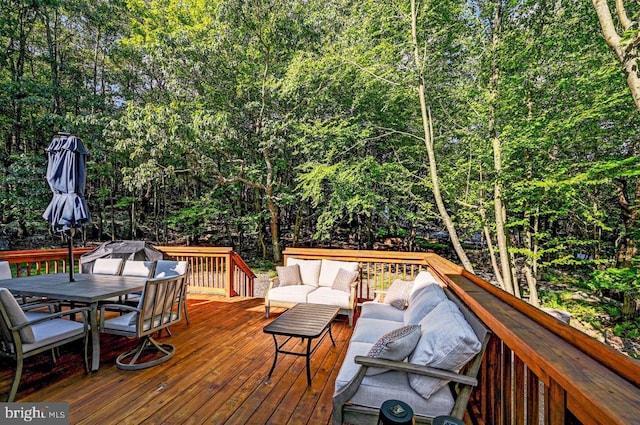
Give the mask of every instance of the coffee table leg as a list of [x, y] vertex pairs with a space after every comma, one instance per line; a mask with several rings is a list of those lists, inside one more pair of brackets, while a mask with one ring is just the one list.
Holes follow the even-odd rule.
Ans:
[[328, 330], [333, 346], [336, 346], [335, 342], [332, 335], [332, 323], [330, 323], [329, 326]]
[[307, 343], [306, 362], [306, 366], [307, 378], [308, 386], [311, 386], [310, 362], [311, 348], [311, 338], [307, 338]]
[[272, 334], [273, 340], [274, 340], [275, 350], [274, 360], [272, 366], [270, 370], [267, 378], [265, 382], [266, 384], [270, 384], [270, 380], [272, 373], [275, 368], [278, 356], [278, 352], [279, 352], [277, 340], [275, 334]]

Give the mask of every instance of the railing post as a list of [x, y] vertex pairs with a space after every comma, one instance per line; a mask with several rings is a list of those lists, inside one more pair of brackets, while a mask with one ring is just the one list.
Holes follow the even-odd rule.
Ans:
[[232, 252], [230, 252], [225, 256], [225, 260], [227, 264], [226, 271], [225, 295], [228, 299], [231, 297], [234, 275], [234, 271], [235, 267], [232, 256]]

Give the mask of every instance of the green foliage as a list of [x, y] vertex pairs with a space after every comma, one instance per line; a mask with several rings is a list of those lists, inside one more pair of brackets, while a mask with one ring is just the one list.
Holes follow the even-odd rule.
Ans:
[[636, 294], [640, 293], [640, 266], [636, 265], [632, 267], [622, 268], [608, 268], [605, 270], [598, 270], [594, 271], [590, 284], [594, 289], [599, 290], [605, 289], [621, 293], [626, 292]]

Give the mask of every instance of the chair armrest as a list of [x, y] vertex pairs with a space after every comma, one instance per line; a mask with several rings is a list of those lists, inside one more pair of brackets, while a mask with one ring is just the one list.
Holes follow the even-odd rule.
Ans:
[[269, 278], [269, 285], [268, 290], [279, 286], [279, 278], [278, 276], [274, 276], [274, 277]]
[[363, 366], [381, 368], [428, 376], [440, 379], [452, 381], [467, 385], [475, 386], [479, 383], [476, 378], [454, 372], [401, 361], [395, 361], [364, 356], [355, 356], [354, 362]]
[[389, 291], [380, 289], [381, 290], [375, 289], [377, 290], [374, 290], [375, 297], [373, 300], [373, 302], [382, 303], [386, 294]]
[[[60, 301], [54, 300], [49, 301], [39, 301], [26, 303], [20, 305], [23, 311], [29, 311], [42, 308], [48, 308], [50, 313], [54, 312], [60, 305]], [[52, 311], [52, 306], [54, 308]]]
[[139, 312], [142, 310], [136, 306], [133, 306], [125, 304], [102, 304], [100, 307], [102, 317], [105, 313], [105, 310], [125, 312]]
[[83, 317], [83, 321], [86, 325], [87, 321], [87, 316], [90, 309], [89, 307], [80, 307], [72, 309], [49, 314], [13, 327], [10, 329], [13, 331], [18, 331], [26, 327], [30, 326], [51, 320], [59, 318], [65, 316], [72, 316], [70, 315], [81, 313]]

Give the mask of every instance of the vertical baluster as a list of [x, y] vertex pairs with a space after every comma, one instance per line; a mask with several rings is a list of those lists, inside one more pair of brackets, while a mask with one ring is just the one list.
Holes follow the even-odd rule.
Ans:
[[538, 377], [529, 369], [527, 369], [527, 425], [538, 425], [540, 422], [540, 383]]

